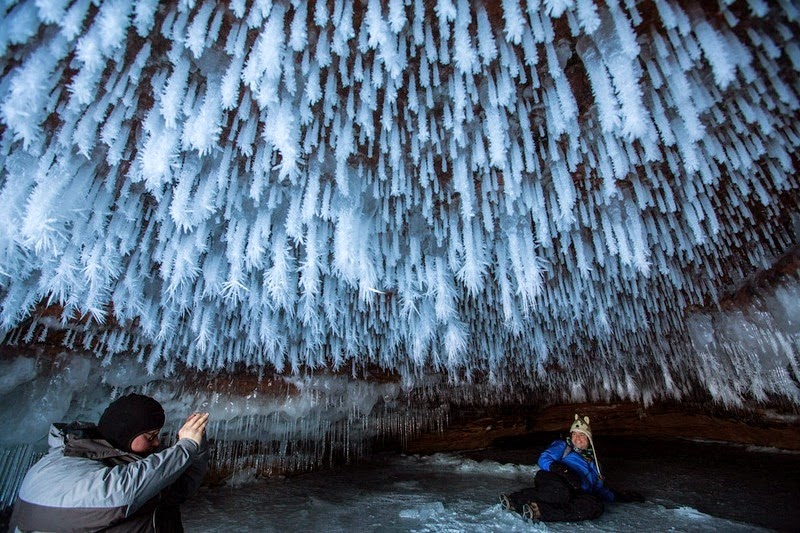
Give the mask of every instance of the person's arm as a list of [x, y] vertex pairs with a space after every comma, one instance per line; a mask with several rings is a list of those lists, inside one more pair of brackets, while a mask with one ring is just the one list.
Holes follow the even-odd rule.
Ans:
[[587, 473], [587, 480], [590, 485], [590, 491], [603, 500], [607, 502], [612, 502], [616, 500], [615, 492], [608, 488], [605, 484], [603, 479], [600, 475], [596, 463], [592, 462], [586, 464], [588, 465]]
[[562, 441], [555, 441], [541, 454], [537, 462], [540, 468], [550, 471], [553, 463], [561, 460], [564, 451], [566, 447], [566, 442]]
[[613, 491], [608, 488], [604, 486], [602, 480], [598, 480], [598, 484], [596, 488], [595, 493], [602, 499], [607, 502], [612, 502], [616, 500], [615, 495]]
[[203, 459], [195, 472], [201, 475], [196, 481], [197, 487], [206, 471], [203, 465], [207, 465], [207, 449], [200, 449], [204, 438], [205, 428], [208, 422], [208, 413], [192, 413], [178, 433], [178, 442], [169, 448], [138, 461], [112, 469], [122, 469], [120, 473], [121, 486], [130, 497], [126, 516], [130, 516], [148, 501], [175, 482], [199, 460]]
[[98, 495], [104, 492], [108, 494], [110, 500], [128, 506], [124, 516], [129, 516], [133, 514], [148, 501], [154, 497], [165, 488], [176, 481], [187, 469], [199, 452], [199, 444], [191, 439], [186, 438], [178, 441], [175, 445], [140, 460], [110, 468], [102, 475], [101, 486], [95, 486], [93, 492]]
[[177, 481], [165, 489], [161, 497], [161, 503], [165, 505], [179, 505], [184, 502], [198, 491], [208, 469], [208, 463], [209, 453], [207, 443], [205, 439], [201, 443], [199, 452], [186, 471], [179, 477]]
[[161, 503], [165, 505], [179, 505], [197, 492], [208, 469], [208, 448], [205, 436], [205, 428], [208, 422], [208, 413], [196, 413], [189, 416], [184, 426], [179, 433], [179, 437], [187, 437], [194, 438], [199, 444], [199, 450], [186, 471], [172, 484], [161, 493]]

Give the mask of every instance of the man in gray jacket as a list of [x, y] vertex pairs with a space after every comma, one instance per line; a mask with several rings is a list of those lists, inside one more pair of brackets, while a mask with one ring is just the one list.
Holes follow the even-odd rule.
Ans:
[[178, 441], [171, 447], [158, 451], [160, 430], [165, 420], [163, 408], [155, 399], [137, 394], [130, 394], [113, 401], [104, 412], [97, 425], [80, 422], [53, 425], [49, 436], [50, 452], [30, 469], [22, 483], [10, 522], [10, 531], [157, 531], [182, 531], [179, 505], [196, 492], [208, 467], [208, 454], [204, 436], [209, 413], [193, 413], [178, 432]]

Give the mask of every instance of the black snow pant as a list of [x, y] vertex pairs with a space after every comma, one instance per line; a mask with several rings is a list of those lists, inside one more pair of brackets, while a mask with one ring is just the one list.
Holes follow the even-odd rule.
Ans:
[[561, 475], [549, 471], [539, 470], [534, 479], [534, 487], [523, 489], [507, 496], [515, 511], [522, 513], [522, 506], [535, 501], [541, 513], [539, 520], [547, 522], [574, 521], [580, 521], [598, 518], [604, 511], [603, 501], [598, 497], [579, 490], [575, 491]]

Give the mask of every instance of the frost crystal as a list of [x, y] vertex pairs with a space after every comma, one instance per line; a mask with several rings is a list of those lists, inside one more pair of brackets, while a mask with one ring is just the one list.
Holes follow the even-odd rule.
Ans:
[[[56, 314], [67, 347], [134, 359], [145, 372], [173, 372], [177, 363], [200, 369], [269, 368], [288, 373], [323, 367], [350, 369], [375, 365], [411, 383], [429, 369], [444, 372], [452, 384], [486, 375], [493, 384], [533, 383], [580, 398], [678, 396], [698, 383], [732, 404], [745, 393], [792, 395], [789, 379], [716, 374], [722, 358], [740, 353], [701, 343], [685, 324], [688, 310], [715, 305], [719, 296], [797, 245], [790, 213], [796, 213], [800, 52], [798, 11], [792, 2], [700, 3], [569, 0], [478, 2], [460, 0], [295, 1], [21, 0], [7, 3], [0, 26], [0, 122], [0, 334], [6, 343], [34, 342], [46, 317]], [[797, 363], [779, 358], [770, 373]], [[586, 384], [586, 368], [603, 379]], [[735, 344], [733, 332], [718, 336]]]

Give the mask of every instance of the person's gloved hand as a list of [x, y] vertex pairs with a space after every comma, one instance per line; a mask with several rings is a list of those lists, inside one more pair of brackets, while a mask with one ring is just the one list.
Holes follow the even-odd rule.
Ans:
[[642, 494], [636, 491], [631, 490], [629, 491], [614, 491], [615, 501], [622, 503], [631, 503], [644, 502], [645, 500]]
[[579, 475], [570, 469], [564, 464], [560, 462], [554, 462], [550, 464], [549, 470], [562, 476], [567, 482], [573, 490], [581, 490], [581, 480]]

